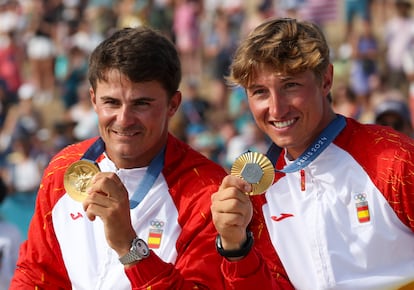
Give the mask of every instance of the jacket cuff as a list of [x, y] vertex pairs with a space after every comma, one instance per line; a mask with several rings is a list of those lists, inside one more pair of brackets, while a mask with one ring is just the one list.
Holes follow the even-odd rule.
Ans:
[[131, 286], [136, 287], [140, 287], [144, 285], [150, 285], [153, 280], [159, 275], [162, 275], [171, 271], [173, 266], [170, 264], [165, 262], [158, 257], [155, 253], [151, 251], [149, 257], [140, 261], [134, 265], [125, 268], [124, 271], [131, 283]]
[[223, 257], [222, 265], [221, 266], [223, 273], [227, 279], [231, 279], [231, 280], [239, 278], [243, 278], [251, 276], [260, 271], [262, 262], [256, 252], [256, 249], [253, 247], [246, 256], [239, 260], [235, 261], [231, 261]]

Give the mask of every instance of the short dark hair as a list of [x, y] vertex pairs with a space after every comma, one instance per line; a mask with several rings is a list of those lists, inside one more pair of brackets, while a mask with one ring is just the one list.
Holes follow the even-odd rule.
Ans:
[[164, 88], [170, 97], [177, 91], [181, 81], [181, 66], [179, 56], [174, 44], [165, 36], [159, 32], [146, 26], [142, 26], [137, 28], [124, 28], [116, 31], [97, 46], [90, 56], [88, 78], [93, 89], [96, 90], [98, 80], [107, 80], [107, 72], [113, 69], [118, 70], [133, 82], [158, 81]]

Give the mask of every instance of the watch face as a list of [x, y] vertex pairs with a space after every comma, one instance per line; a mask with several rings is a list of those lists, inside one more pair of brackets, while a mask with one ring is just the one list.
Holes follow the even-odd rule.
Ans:
[[137, 240], [135, 245], [137, 250], [137, 251], [141, 257], [147, 257], [149, 254], [149, 249], [146, 243], [141, 239], [140, 239], [138, 240]]

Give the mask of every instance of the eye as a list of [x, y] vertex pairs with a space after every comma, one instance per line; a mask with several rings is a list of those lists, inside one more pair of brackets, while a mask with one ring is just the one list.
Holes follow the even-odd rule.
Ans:
[[287, 89], [294, 88], [300, 86], [300, 84], [295, 82], [287, 82], [289, 83], [285, 83], [284, 87]]
[[265, 95], [267, 91], [265, 88], [255, 88], [248, 91], [248, 93], [249, 95], [253, 97], [253, 96], [258, 97]]
[[263, 89], [258, 89], [254, 91], [254, 94], [263, 94], [267, 91], [266, 90], [262, 88]]
[[140, 107], [144, 106], [148, 106], [152, 103], [147, 99], [141, 99], [134, 101], [134, 105], [136, 106], [140, 106]]
[[103, 98], [102, 101], [103, 104], [110, 105], [116, 105], [120, 102], [119, 101], [113, 98]]

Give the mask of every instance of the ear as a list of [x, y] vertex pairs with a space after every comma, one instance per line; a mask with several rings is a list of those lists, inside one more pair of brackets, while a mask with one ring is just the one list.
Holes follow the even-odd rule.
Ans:
[[89, 88], [90, 99], [92, 104], [95, 110], [96, 108], [96, 96], [92, 87]]
[[331, 64], [330, 63], [323, 77], [322, 81], [322, 85], [323, 95], [326, 96], [331, 90], [333, 82], [333, 65]]
[[182, 95], [180, 91], [176, 91], [172, 97], [170, 98], [169, 103], [169, 109], [168, 107], [169, 112], [168, 114], [170, 118], [171, 117], [175, 114], [179, 107], [181, 103], [182, 97]]

